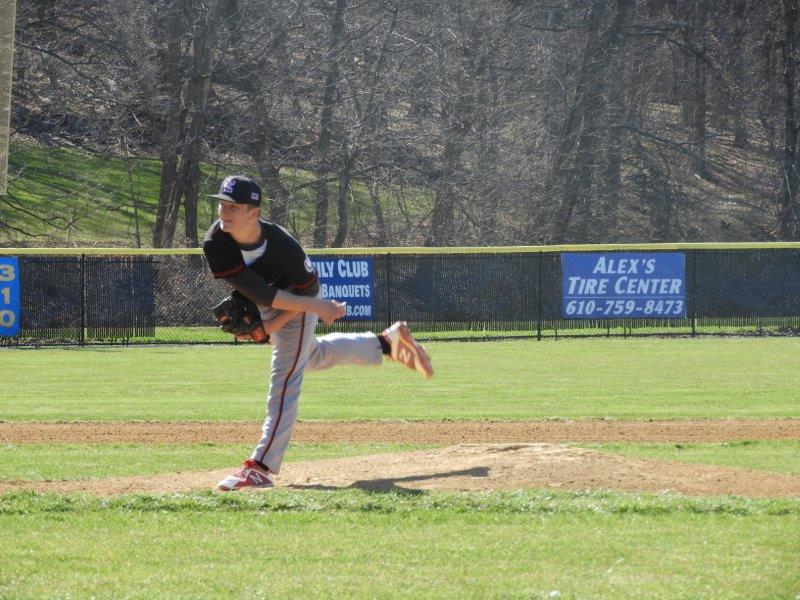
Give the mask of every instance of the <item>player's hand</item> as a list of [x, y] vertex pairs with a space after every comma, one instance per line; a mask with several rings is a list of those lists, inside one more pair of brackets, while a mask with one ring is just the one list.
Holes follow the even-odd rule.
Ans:
[[336, 320], [345, 316], [346, 312], [346, 303], [333, 300], [322, 300], [319, 313], [318, 313], [321, 320], [326, 324], [330, 325]]

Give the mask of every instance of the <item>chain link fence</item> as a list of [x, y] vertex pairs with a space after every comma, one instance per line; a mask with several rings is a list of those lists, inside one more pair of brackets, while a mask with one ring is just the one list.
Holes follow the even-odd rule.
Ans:
[[[341, 322], [329, 327], [320, 325], [318, 331], [381, 330], [396, 319], [406, 319], [422, 337], [465, 338], [521, 336], [540, 337], [608, 335], [742, 334], [767, 333], [792, 335], [800, 332], [800, 248], [749, 248], [741, 249], [695, 249], [685, 250], [686, 318], [631, 318], [570, 320], [562, 318], [562, 280], [560, 251], [512, 252], [347, 254], [348, 259], [368, 258], [372, 260], [374, 283], [371, 315], [367, 320]], [[212, 278], [202, 254], [148, 255], [19, 255], [21, 294], [21, 330], [15, 338], [0, 338], [0, 345], [59, 345], [186, 343], [234, 343], [232, 337], [218, 330], [209, 309], [230, 292], [226, 283]]]

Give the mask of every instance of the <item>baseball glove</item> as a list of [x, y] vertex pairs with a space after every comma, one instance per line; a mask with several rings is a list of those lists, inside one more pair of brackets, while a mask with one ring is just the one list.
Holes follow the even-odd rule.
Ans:
[[240, 340], [251, 340], [257, 343], [269, 343], [270, 338], [264, 329], [259, 309], [256, 304], [240, 293], [235, 290], [229, 296], [213, 307], [212, 312], [219, 323], [222, 330], [233, 335]]

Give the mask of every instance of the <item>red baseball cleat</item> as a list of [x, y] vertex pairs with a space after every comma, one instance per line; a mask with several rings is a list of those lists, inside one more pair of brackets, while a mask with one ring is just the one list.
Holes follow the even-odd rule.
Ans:
[[218, 484], [218, 488], [223, 491], [232, 491], [247, 487], [260, 488], [270, 488], [274, 486], [270, 473], [253, 459], [248, 459], [238, 471], [222, 480]]
[[393, 360], [421, 373], [424, 377], [429, 378], [433, 376], [433, 371], [430, 360], [423, 347], [415, 341], [405, 321], [398, 321], [388, 328], [382, 334], [389, 344], [391, 350], [390, 355]]

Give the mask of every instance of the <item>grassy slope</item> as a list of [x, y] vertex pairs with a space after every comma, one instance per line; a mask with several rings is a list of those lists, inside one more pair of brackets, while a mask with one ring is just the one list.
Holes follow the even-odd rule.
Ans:
[[[34, 237], [15, 232], [0, 235], [0, 244], [11, 245], [23, 243], [28, 246], [54, 246], [75, 245], [136, 247], [135, 234], [134, 203], [138, 208], [139, 226], [142, 245], [149, 248], [157, 204], [161, 166], [159, 160], [143, 158], [106, 158], [68, 147], [51, 148], [27, 142], [16, 141], [11, 144], [9, 159], [9, 173], [20, 173], [9, 188], [10, 209], [3, 207], [3, 220]], [[292, 192], [294, 203], [288, 225], [293, 232], [303, 234], [313, 221], [313, 187], [301, 187], [313, 178], [308, 172], [284, 169], [282, 181]], [[202, 234], [215, 217], [215, 201], [206, 198], [206, 194], [215, 193], [222, 177], [231, 172], [244, 173], [257, 177], [250, 167], [239, 165], [219, 166], [203, 164], [201, 178], [201, 194], [198, 205], [198, 226]], [[352, 182], [352, 217], [359, 223], [371, 220], [371, 202], [363, 183]], [[425, 205], [424, 196], [412, 194], [408, 198], [412, 206], [419, 202]], [[183, 238], [183, 212], [176, 233], [176, 242]], [[330, 213], [331, 224], [337, 220], [335, 202], [331, 202]], [[331, 184], [331, 194], [335, 194], [337, 185]], [[127, 163], [132, 171], [128, 179]], [[388, 197], [381, 201], [388, 204]]]
[[514, 494], [397, 496], [389, 494], [280, 492], [229, 496], [142, 497], [109, 501], [71, 497], [6, 496], [0, 499], [0, 595], [19, 597], [66, 596], [127, 597], [251, 597], [399, 597], [666, 598], [792, 598], [800, 589], [797, 556], [800, 551], [800, 506], [797, 501], [693, 500], [666, 497], [528, 492]]
[[[148, 246], [158, 188], [160, 164], [157, 160], [136, 158], [130, 160], [134, 180], [129, 183], [124, 159], [106, 159], [68, 147], [48, 148], [43, 145], [17, 139], [10, 146], [9, 167], [12, 178], [11, 194], [15, 209], [2, 215], [11, 225], [37, 235], [34, 239], [16, 232], [0, 234], [0, 244], [51, 245], [75, 244], [129, 246], [134, 245], [132, 197], [139, 198], [142, 240]], [[707, 148], [708, 165], [713, 175], [710, 181], [697, 177], [684, 156], [676, 155], [671, 158], [671, 180], [678, 228], [687, 241], [737, 241], [769, 237], [765, 223], [774, 221], [774, 205], [768, 200], [774, 193], [772, 181], [777, 175], [765, 145], [754, 139], [746, 151], [735, 147], [728, 131], [717, 130], [709, 140]], [[283, 182], [292, 192], [295, 200], [289, 225], [296, 234], [306, 232], [313, 217], [313, 187], [301, 187], [312, 178], [305, 172], [285, 170], [282, 174]], [[388, 222], [409, 214], [417, 220], [430, 211], [430, 192], [404, 189], [397, 198], [382, 197], [381, 202]], [[623, 236], [627, 239], [640, 239], [642, 231], [652, 230], [653, 208], [629, 193], [622, 198]], [[372, 222], [371, 205], [366, 189], [359, 183], [353, 183], [350, 209], [355, 239], [362, 238], [358, 232]], [[677, 125], [676, 105], [652, 105], [649, 117], [661, 125], [678, 145], [688, 140], [689, 132]], [[215, 166], [206, 164], [202, 168], [201, 187], [206, 191], [213, 189], [223, 174], [230, 172], [248, 172], [250, 168], [240, 165]], [[201, 229], [210, 221], [211, 205], [201, 200], [199, 211], [199, 225]], [[41, 224], [23, 210], [32, 208], [42, 211], [50, 223]], [[330, 223], [336, 223], [335, 204], [331, 202]], [[177, 241], [183, 237], [183, 226], [178, 225]], [[337, 185], [331, 184], [332, 198]], [[73, 228], [66, 224], [76, 219]]]
[[46, 224], [20, 209], [9, 212], [12, 217], [11, 225], [37, 236], [33, 239], [16, 236], [30, 243], [41, 243], [46, 245], [69, 244], [84, 244], [114, 242], [118, 245], [135, 245], [133, 215], [134, 198], [139, 204], [140, 227], [143, 241], [150, 239], [149, 231], [152, 226], [160, 176], [160, 165], [157, 160], [131, 159], [132, 182], [128, 182], [125, 161], [120, 159], [107, 159], [71, 148], [49, 148], [29, 143], [13, 143], [9, 155], [9, 172], [21, 174], [9, 188], [9, 198], [16, 205], [47, 219]]
[[[302, 419], [477, 419], [783, 417], [800, 417], [800, 340], [792, 338], [633, 339], [487, 342], [476, 344], [433, 342], [428, 344], [437, 375], [429, 382], [393, 363], [380, 368], [345, 367], [306, 375], [300, 413]], [[263, 416], [269, 357], [263, 347], [186, 347], [0, 350], [0, 419], [8, 421], [221, 420], [260, 420]]]

